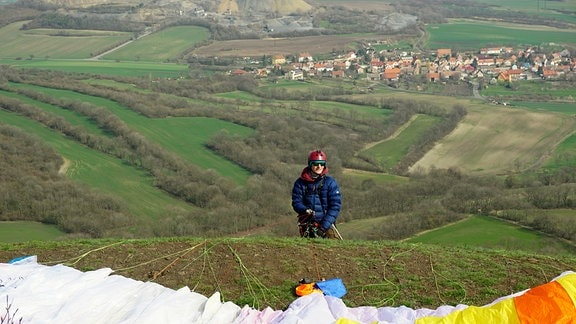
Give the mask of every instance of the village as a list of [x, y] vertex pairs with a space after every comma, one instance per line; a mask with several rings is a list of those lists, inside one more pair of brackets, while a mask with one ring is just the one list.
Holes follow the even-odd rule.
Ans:
[[[450, 49], [439, 49], [425, 53], [375, 51], [372, 47], [368, 47], [355, 52], [351, 51], [328, 60], [317, 60], [311, 55], [305, 52], [290, 56], [277, 54], [271, 57], [271, 66], [250, 71], [260, 77], [266, 77], [275, 71], [288, 80], [303, 80], [315, 78], [360, 79], [390, 83], [398, 82], [404, 78], [417, 82], [426, 82], [468, 80], [482, 79], [489, 83], [539, 79], [550, 80], [570, 80], [576, 78], [576, 61], [570, 51], [566, 49], [548, 54], [538, 50], [539, 47], [531, 47], [524, 49], [515, 49], [511, 47], [498, 47], [482, 48], [475, 52], [455, 52]], [[235, 70], [234, 74], [251, 73], [244, 70]], [[252, 60], [251, 63], [260, 63]]]

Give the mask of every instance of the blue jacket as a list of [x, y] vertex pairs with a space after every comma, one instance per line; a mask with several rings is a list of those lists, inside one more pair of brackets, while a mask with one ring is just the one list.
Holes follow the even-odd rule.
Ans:
[[341, 196], [340, 189], [335, 179], [327, 175], [328, 167], [324, 168], [322, 175], [315, 179], [311, 177], [308, 167], [305, 167], [300, 176], [295, 182], [292, 191], [292, 205], [293, 209], [298, 215], [305, 214], [307, 209], [312, 209], [314, 212], [314, 218], [315, 222], [319, 223], [322, 230], [326, 231], [335, 223], [341, 209]]

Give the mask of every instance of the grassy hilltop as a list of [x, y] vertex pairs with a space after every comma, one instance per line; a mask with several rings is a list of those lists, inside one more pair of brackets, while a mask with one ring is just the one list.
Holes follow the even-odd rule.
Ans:
[[185, 286], [208, 297], [217, 291], [221, 293], [223, 301], [231, 301], [241, 306], [248, 305], [260, 309], [267, 307], [284, 310], [295, 298], [294, 289], [300, 279], [305, 277], [315, 281], [324, 278], [342, 278], [348, 292], [343, 301], [350, 307], [368, 306], [385, 307], [437, 308], [442, 305], [484, 305], [504, 296], [546, 283], [565, 271], [574, 269], [576, 261], [573, 257], [551, 257], [515, 252], [469, 248], [455, 248], [421, 244], [396, 243], [387, 241], [313, 241], [283, 238], [179, 239], [132, 240], [87, 240], [56, 243], [27, 243], [8, 246], [0, 244], [0, 258], [7, 259], [23, 255], [38, 254], [39, 262], [50, 265], [61, 263], [85, 271], [106, 267], [112, 268], [116, 274], [143, 281], [152, 281], [174, 289]]
[[[226, 19], [224, 24], [177, 24], [155, 29], [167, 13], [147, 12], [155, 28], [134, 31], [122, 24], [122, 30], [34, 28], [36, 11], [16, 8], [10, 17], [0, 12], [0, 150], [0, 198], [0, 261], [34, 253], [43, 264], [63, 263], [85, 271], [107, 266], [136, 280], [151, 280], [175, 289], [185, 285], [207, 296], [219, 290], [224, 299], [257, 307], [285, 308], [294, 298], [292, 291], [299, 278], [342, 277], [350, 293], [343, 299], [349, 305], [436, 307], [445, 304], [485, 305], [496, 298], [545, 283], [567, 270], [574, 270], [576, 178], [576, 125], [573, 81], [547, 82], [537, 80], [509, 85], [495, 83], [481, 90], [481, 95], [511, 103], [503, 107], [474, 96], [469, 84], [460, 80], [393, 87], [367, 78], [288, 80], [270, 62], [278, 52], [293, 56], [307, 50], [320, 61], [361, 48], [363, 43], [377, 41], [376, 50], [393, 55], [406, 51], [493, 45], [494, 27], [501, 36], [498, 44], [520, 48], [530, 41], [555, 50], [559, 46], [545, 43], [573, 39], [575, 1], [547, 2], [547, 8], [517, 8], [515, 2], [475, 1], [465, 8], [440, 7], [431, 1], [410, 9], [398, 1], [352, 1], [325, 0], [321, 11], [305, 16], [316, 29], [301, 34], [272, 34], [257, 38], [266, 23], [248, 23], [248, 18]], [[289, 199], [290, 187], [304, 165], [307, 152], [318, 147], [328, 152], [330, 172], [340, 182], [345, 200], [338, 226], [345, 241], [310, 241], [298, 239]], [[374, 9], [416, 15], [423, 24], [397, 31], [373, 30]], [[260, 78], [240, 73], [271, 67], [268, 75]], [[104, 11], [126, 10], [144, 15], [144, 8], [98, 8]], [[283, 29], [277, 17], [267, 16], [268, 25]], [[228, 34], [250, 39], [226, 39]], [[284, 19], [295, 25], [295, 15]]]

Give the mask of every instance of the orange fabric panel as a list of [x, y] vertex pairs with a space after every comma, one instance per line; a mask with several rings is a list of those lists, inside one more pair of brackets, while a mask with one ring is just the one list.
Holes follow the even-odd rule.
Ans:
[[523, 294], [514, 298], [514, 303], [518, 317], [521, 323], [573, 323], [576, 318], [576, 310], [570, 296], [562, 286], [557, 281], [553, 281], [546, 284], [532, 288]]
[[576, 273], [569, 273], [564, 275], [556, 280], [566, 291], [570, 296], [574, 305], [576, 305]]
[[296, 295], [300, 296], [304, 296], [310, 294], [314, 292], [321, 292], [321, 290], [320, 290], [315, 287], [315, 283], [312, 283], [308, 284], [301, 284], [296, 287], [295, 290]]

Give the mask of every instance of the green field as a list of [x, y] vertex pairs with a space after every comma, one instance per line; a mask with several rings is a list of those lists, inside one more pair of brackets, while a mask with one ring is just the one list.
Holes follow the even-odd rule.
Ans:
[[393, 113], [391, 109], [383, 109], [374, 107], [344, 103], [329, 101], [311, 101], [311, 107], [320, 111], [324, 111], [323, 110], [356, 116], [358, 118], [364, 118], [380, 120], [383, 122], [385, 119]]
[[231, 134], [245, 136], [253, 132], [250, 128], [211, 118], [184, 118], [154, 119], [148, 118], [128, 109], [113, 101], [107, 99], [86, 95], [71, 91], [47, 88], [23, 84], [14, 84], [14, 86], [35, 90], [63, 99], [76, 100], [89, 103], [106, 108], [115, 114], [131, 128], [173, 152], [204, 169], [212, 169], [224, 176], [228, 177], [238, 183], [244, 183], [250, 175], [248, 171], [234, 163], [217, 155], [205, 147], [205, 143], [212, 137], [223, 130]]
[[0, 96], [8, 97], [16, 99], [24, 103], [40, 108], [45, 111], [59, 116], [64, 118], [68, 122], [73, 125], [82, 127], [85, 130], [93, 134], [101, 136], [108, 136], [112, 135], [98, 127], [95, 123], [76, 112], [48, 104], [35, 100], [29, 98], [25, 96], [10, 92], [6, 91], [0, 90]]
[[347, 169], [343, 172], [349, 176], [355, 181], [360, 183], [367, 182], [371, 182], [379, 184], [385, 184], [402, 183], [408, 181], [408, 178], [387, 173], [380, 173], [365, 171], [354, 169]]
[[194, 207], [168, 195], [154, 186], [152, 177], [142, 170], [138, 170], [127, 165], [121, 160], [88, 148], [51, 130], [46, 127], [28, 119], [4, 110], [0, 110], [0, 120], [4, 123], [18, 127], [29, 133], [41, 138], [58, 152], [64, 158], [70, 161], [71, 165], [66, 174], [72, 179], [87, 184], [92, 188], [106, 195], [114, 195], [124, 201], [132, 214], [153, 219], [157, 219], [165, 215], [167, 206], [176, 210], [189, 210]]
[[544, 11], [544, 9], [552, 10], [563, 9], [568, 10], [572, 10], [576, 9], [576, 0], [550, 1], [540, 1], [528, 2], [520, 0], [475, 0], [475, 2], [481, 3], [490, 4], [492, 8], [498, 8], [503, 10], [510, 9], [527, 12], [537, 12]]
[[206, 28], [194, 26], [179, 26], [163, 29], [153, 34], [139, 39], [109, 54], [104, 56], [104, 59], [110, 60], [133, 61], [148, 61], [161, 62], [174, 60], [182, 56], [187, 50], [192, 48], [196, 43], [204, 41], [208, 38], [209, 32]]
[[57, 240], [59, 238], [64, 237], [64, 233], [59, 230], [55, 225], [47, 225], [35, 222], [13, 221], [0, 221], [0, 242], [5, 243], [13, 243], [30, 241], [34, 240], [45, 241]]
[[491, 9], [495, 10], [508, 11], [512, 10], [543, 18], [576, 23], [576, 17], [574, 17], [574, 12], [576, 9], [576, 0], [551, 1], [549, 0], [534, 1], [510, 0], [475, 0], [476, 2], [489, 4]]
[[[123, 43], [132, 37], [132, 33], [95, 31], [85, 31], [83, 36], [71, 36], [67, 36], [66, 30], [40, 30], [24, 31], [19, 29], [26, 22], [17, 22], [4, 27], [0, 29], [0, 59], [45, 59], [49, 58], [66, 59], [86, 59], [101, 51], [114, 45]], [[75, 32], [70, 31], [70, 35], [73, 35]]]
[[497, 97], [501, 101], [505, 101], [512, 107], [523, 107], [538, 111], [546, 111], [563, 113], [571, 115], [576, 113], [574, 99], [576, 96], [576, 90], [567, 83], [561, 81], [557, 82], [537, 80], [539, 81], [518, 81], [513, 83], [513, 87], [508, 87], [502, 84], [489, 85], [487, 88], [482, 90], [481, 94], [486, 97]]
[[120, 76], [139, 77], [145, 77], [152, 81], [157, 78], [177, 78], [188, 75], [188, 69], [187, 65], [168, 63], [130, 62], [97, 61], [89, 60], [70, 60], [35, 59], [31, 60], [0, 60], [0, 64], [5, 64], [17, 67], [26, 68], [34, 68], [47, 69], [66, 72], [92, 74]]
[[563, 113], [571, 115], [576, 114], [575, 103], [568, 103], [546, 102], [538, 102], [510, 101], [512, 106], [518, 106], [527, 108], [535, 110], [547, 111]]
[[418, 235], [405, 241], [412, 243], [417, 243], [436, 244], [444, 246], [482, 247], [493, 249], [518, 250], [538, 252], [551, 251], [557, 251], [561, 254], [574, 254], [574, 247], [566, 244], [555, 238], [537, 233], [532, 230], [523, 228], [486, 216], [472, 216], [462, 221]]
[[129, 125], [148, 138], [158, 143], [163, 147], [178, 154], [199, 167], [206, 170], [214, 170], [223, 176], [231, 179], [237, 183], [245, 183], [251, 174], [249, 171], [228, 160], [217, 155], [212, 151], [205, 147], [205, 143], [212, 137], [220, 132], [241, 136], [246, 136], [252, 133], [252, 129], [216, 119], [210, 118], [193, 118], [188, 118], [153, 119], [146, 121], [142, 120], [138, 121], [133, 120]]
[[515, 96], [519, 97], [522, 96], [526, 97], [535, 96], [539, 96], [543, 98], [557, 98], [567, 100], [573, 100], [576, 95], [576, 89], [570, 87], [562, 82], [540, 81], [517, 81], [513, 83], [513, 88], [506, 87], [505, 85], [490, 85], [481, 91], [483, 96]]
[[253, 102], [258, 102], [267, 101], [253, 94], [243, 91], [241, 91], [237, 90], [237, 91], [221, 93], [220, 93], [215, 96], [219, 97], [238, 100]]
[[544, 166], [545, 168], [550, 169], [555, 169], [564, 167], [567, 168], [573, 168], [576, 164], [576, 133], [562, 142], [554, 151], [553, 156]]
[[427, 26], [427, 31], [430, 35], [426, 46], [429, 48], [454, 48], [460, 50], [469, 49], [473, 49], [477, 50], [482, 47], [501, 46], [535, 46], [552, 43], [561, 44], [576, 44], [576, 31], [555, 29], [537, 30], [531, 28], [513, 27], [491, 23], [460, 21], [454, 21], [446, 24], [431, 24]]
[[387, 140], [381, 142], [359, 153], [360, 156], [366, 157], [377, 162], [379, 166], [385, 170], [389, 170], [395, 166], [406, 154], [409, 149], [425, 132], [436, 124], [439, 120], [435, 117], [427, 115], [418, 115], [411, 123], [396, 136]]

